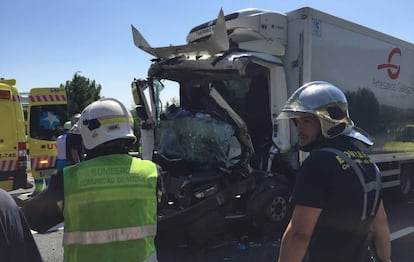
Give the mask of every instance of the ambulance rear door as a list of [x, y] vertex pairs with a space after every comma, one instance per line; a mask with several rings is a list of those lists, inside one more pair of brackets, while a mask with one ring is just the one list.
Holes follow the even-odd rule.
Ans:
[[56, 162], [57, 156], [56, 138], [62, 133], [64, 124], [67, 120], [67, 102], [65, 89], [55, 88], [32, 88], [29, 94], [28, 117], [28, 142], [30, 151], [29, 152], [32, 174], [35, 179], [48, 178], [57, 173], [55, 162]]
[[26, 187], [27, 173], [26, 175], [27, 157], [25, 131], [25, 125], [20, 96], [15, 84], [17, 82], [13, 79], [0, 79], [0, 188], [9, 191]]

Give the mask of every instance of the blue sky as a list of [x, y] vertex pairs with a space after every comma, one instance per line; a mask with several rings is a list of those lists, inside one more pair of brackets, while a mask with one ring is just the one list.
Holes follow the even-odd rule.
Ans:
[[242, 9], [252, 7], [277, 11], [282, 13], [309, 6], [402, 39], [414, 43], [413, 18], [414, 2], [410, 0], [345, 1], [323, 0], [304, 1], [286, 0], [282, 1], [258, 0], [253, 1], [239, 0], [212, 0], [208, 1], [190, 0], [154, 0], [150, 1], [116, 0], [2, 0], [0, 20], [0, 77], [16, 79], [19, 90], [24, 93], [35, 87], [55, 87], [71, 79], [76, 72], [102, 85], [101, 96], [118, 98], [128, 107], [132, 107], [133, 102], [130, 90], [130, 84], [134, 78], [145, 77], [150, 63], [151, 56], [136, 48], [133, 44], [131, 29], [131, 23], [139, 30], [153, 47], [185, 44], [187, 33], [195, 26], [217, 17], [220, 7], [226, 14]]

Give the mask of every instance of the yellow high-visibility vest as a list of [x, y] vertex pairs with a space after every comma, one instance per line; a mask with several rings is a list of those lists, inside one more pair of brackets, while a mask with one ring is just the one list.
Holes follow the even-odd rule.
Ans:
[[150, 161], [140, 159], [124, 154], [115, 154], [98, 157], [64, 168], [64, 191], [65, 195], [64, 210], [65, 223], [63, 243], [64, 247], [64, 261], [156, 261], [156, 253], [154, 241], [156, 233], [157, 211], [157, 198], [156, 193], [158, 172], [155, 164]]

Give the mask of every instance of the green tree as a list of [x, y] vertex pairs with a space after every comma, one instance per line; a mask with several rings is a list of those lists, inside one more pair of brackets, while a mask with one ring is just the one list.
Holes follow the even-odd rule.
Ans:
[[379, 122], [379, 103], [374, 93], [370, 90], [366, 88], [360, 88], [355, 92], [347, 91], [345, 94], [347, 98], [349, 106], [349, 113], [351, 118], [355, 123], [359, 127], [369, 132], [373, 133], [378, 126]]
[[100, 94], [102, 87], [101, 85], [96, 83], [95, 80], [91, 80], [85, 77], [80, 75], [76, 72], [73, 77], [72, 81], [66, 81], [65, 85], [61, 84], [59, 88], [65, 88], [67, 95], [68, 104], [67, 107], [67, 111], [68, 117], [71, 117], [73, 114], [82, 112], [85, 107], [91, 103], [101, 98]]
[[165, 105], [162, 110], [162, 111], [166, 111], [171, 105], [175, 105], [175, 106], [179, 107], [180, 105], [179, 99], [177, 97], [173, 97], [171, 98], [167, 101], [166, 101]]

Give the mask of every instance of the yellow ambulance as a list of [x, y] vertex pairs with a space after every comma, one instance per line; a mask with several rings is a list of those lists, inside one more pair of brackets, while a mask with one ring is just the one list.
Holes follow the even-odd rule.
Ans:
[[67, 121], [67, 101], [65, 89], [57, 88], [48, 88], [43, 87], [39, 88], [32, 88], [29, 93], [29, 100], [27, 112], [27, 121], [28, 143], [31, 168], [32, 175], [35, 180], [35, 187], [38, 180], [49, 178], [57, 173], [55, 164], [57, 157], [56, 139], [62, 132], [64, 123]]
[[0, 188], [9, 191], [21, 188], [27, 188], [27, 175], [26, 171], [27, 165], [27, 152], [26, 147], [25, 124], [20, 95], [16, 86], [16, 79], [6, 79], [0, 78]]

